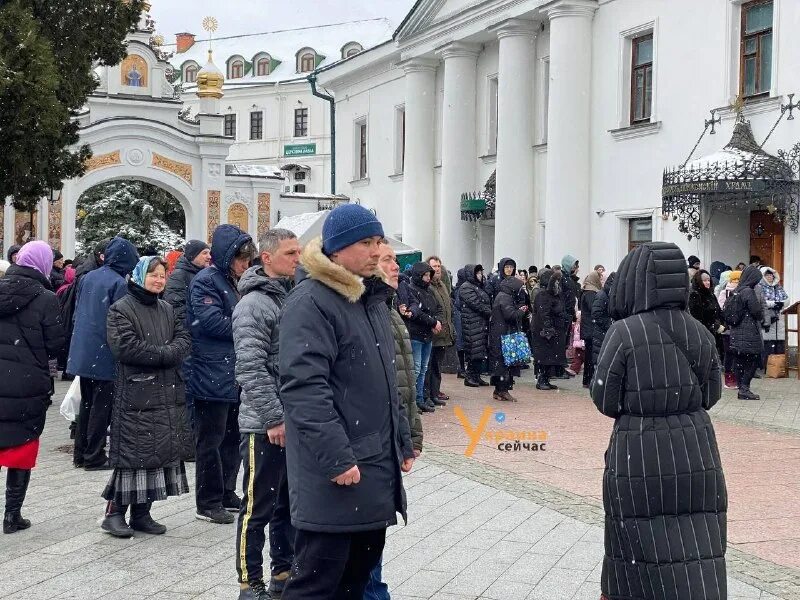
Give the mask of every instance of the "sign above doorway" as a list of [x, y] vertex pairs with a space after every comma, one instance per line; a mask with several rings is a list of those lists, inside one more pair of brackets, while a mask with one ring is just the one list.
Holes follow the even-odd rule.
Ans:
[[284, 145], [284, 156], [299, 156], [316, 155], [316, 143], [309, 143], [307, 144], [290, 144]]

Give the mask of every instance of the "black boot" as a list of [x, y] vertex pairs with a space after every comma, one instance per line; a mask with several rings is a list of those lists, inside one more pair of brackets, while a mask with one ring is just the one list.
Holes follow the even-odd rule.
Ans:
[[467, 374], [463, 384], [467, 387], [480, 387], [481, 383], [479, 382], [479, 378], [472, 374], [468, 373]]
[[124, 538], [129, 538], [133, 536], [133, 529], [129, 527], [125, 519], [125, 513], [128, 506], [118, 506], [112, 501], [108, 501], [105, 518], [101, 524], [101, 528], [108, 533], [115, 537]]
[[26, 494], [30, 478], [31, 471], [26, 469], [16, 469], [10, 468], [7, 473], [6, 486], [6, 503], [3, 524], [3, 532], [8, 534], [29, 528], [31, 524], [29, 520], [25, 519], [21, 516], [21, 510]]
[[153, 520], [150, 514], [152, 503], [149, 502], [144, 504], [135, 504], [131, 506], [130, 528], [134, 530], [153, 535], [160, 535], [166, 533], [167, 527]]

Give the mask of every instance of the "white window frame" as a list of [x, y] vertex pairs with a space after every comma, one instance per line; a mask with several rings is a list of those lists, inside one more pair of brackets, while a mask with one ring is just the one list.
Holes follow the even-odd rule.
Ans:
[[404, 173], [404, 147], [405, 143], [404, 134], [405, 112], [405, 104], [395, 105], [394, 112], [394, 175], [400, 175]]
[[[658, 17], [654, 20], [628, 29], [620, 33], [619, 44], [617, 99], [617, 129], [646, 126], [658, 122], [657, 104], [658, 94], [658, 71], [659, 67], [658, 48]], [[649, 34], [653, 35], [653, 52], [651, 112], [649, 122], [631, 125], [631, 84], [632, 40]]]
[[498, 73], [487, 76], [487, 97], [486, 105], [487, 109], [486, 116], [487, 129], [486, 146], [486, 156], [495, 156], [497, 152], [498, 121], [498, 96], [499, 90], [498, 85]]

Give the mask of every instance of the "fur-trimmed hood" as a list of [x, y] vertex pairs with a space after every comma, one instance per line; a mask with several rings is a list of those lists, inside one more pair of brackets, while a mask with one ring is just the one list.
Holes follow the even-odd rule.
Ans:
[[303, 250], [300, 262], [308, 278], [316, 280], [337, 292], [353, 304], [362, 297], [366, 289], [362, 278], [348, 271], [343, 267], [332, 262], [322, 251], [322, 237], [317, 237], [308, 243]]

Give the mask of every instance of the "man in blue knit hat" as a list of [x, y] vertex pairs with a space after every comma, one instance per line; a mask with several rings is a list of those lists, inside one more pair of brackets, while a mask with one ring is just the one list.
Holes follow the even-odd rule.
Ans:
[[293, 569], [282, 596], [283, 600], [361, 598], [370, 573], [382, 555], [387, 527], [396, 523], [396, 512], [406, 518], [406, 504], [401, 475], [412, 468], [414, 453], [405, 408], [398, 398], [393, 338], [387, 302], [394, 290], [377, 275], [381, 243], [385, 243], [382, 225], [371, 212], [358, 205], [343, 205], [333, 210], [324, 222], [322, 236], [306, 245], [301, 260], [305, 274], [286, 301], [281, 319], [279, 368], [286, 433], [286, 455], [292, 525], [297, 529]]

